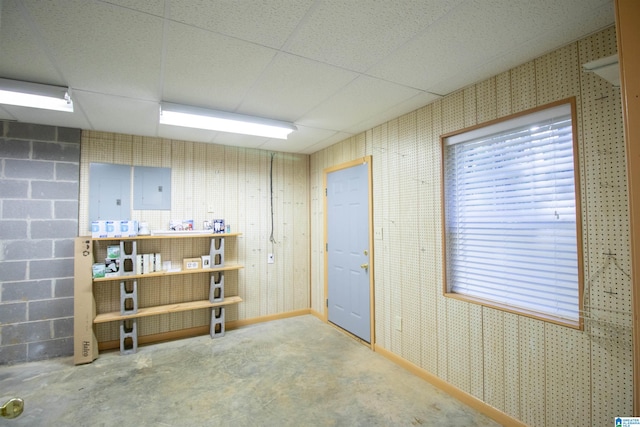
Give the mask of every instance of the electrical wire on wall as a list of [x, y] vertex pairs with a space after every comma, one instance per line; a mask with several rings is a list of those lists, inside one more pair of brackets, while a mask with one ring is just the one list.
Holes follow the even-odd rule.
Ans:
[[269, 240], [273, 245], [277, 243], [274, 236], [274, 206], [273, 199], [274, 195], [273, 182], [273, 168], [274, 158], [277, 153], [271, 153], [270, 170], [270, 198], [271, 220], [271, 227], [270, 238]]

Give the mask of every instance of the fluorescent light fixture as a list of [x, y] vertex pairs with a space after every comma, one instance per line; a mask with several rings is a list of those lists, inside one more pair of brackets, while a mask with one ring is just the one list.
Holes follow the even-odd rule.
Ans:
[[0, 79], [0, 104], [4, 104], [68, 112], [73, 112], [73, 102], [70, 97], [69, 92], [69, 88], [65, 87], [55, 86], [5, 79]]
[[196, 128], [226, 132], [282, 139], [287, 139], [288, 134], [298, 129], [291, 123], [233, 113], [183, 105], [163, 102], [160, 108], [160, 123], [170, 125]]

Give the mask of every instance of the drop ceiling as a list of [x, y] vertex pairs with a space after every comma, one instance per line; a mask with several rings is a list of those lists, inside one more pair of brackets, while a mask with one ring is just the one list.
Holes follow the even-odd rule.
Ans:
[[[447, 94], [501, 72], [613, 24], [613, 0], [123, 0], [0, 0], [0, 77], [71, 87], [75, 110], [74, 114], [0, 105], [0, 119], [68, 127], [309, 154], [427, 104]], [[159, 125], [158, 121], [160, 101], [191, 105], [291, 122], [299, 129], [284, 140]]]

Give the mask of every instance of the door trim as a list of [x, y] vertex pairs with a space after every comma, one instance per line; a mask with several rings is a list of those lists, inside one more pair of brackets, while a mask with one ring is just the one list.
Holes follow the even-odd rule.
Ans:
[[[372, 156], [369, 155], [344, 163], [323, 169], [323, 189], [325, 192], [323, 199], [323, 215], [324, 219], [323, 242], [325, 243], [324, 256], [324, 289], [323, 318], [324, 322], [328, 324], [328, 308], [326, 302], [328, 298], [328, 253], [326, 249], [328, 242], [327, 189], [327, 177], [329, 173], [367, 163], [368, 179], [368, 202], [369, 206], [368, 213], [369, 243], [369, 284], [370, 290], [369, 294], [370, 310], [370, 332], [371, 330], [370, 343], [366, 343], [373, 351], [375, 344], [375, 305], [374, 282], [374, 266], [373, 225], [373, 197], [372, 174]], [[349, 335], [355, 336], [346, 331]]]

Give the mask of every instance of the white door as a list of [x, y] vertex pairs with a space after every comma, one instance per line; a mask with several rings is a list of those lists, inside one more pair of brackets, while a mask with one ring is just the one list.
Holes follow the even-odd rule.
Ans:
[[328, 320], [365, 341], [371, 342], [370, 263], [369, 232], [370, 228], [369, 207], [369, 167], [368, 162], [327, 173], [327, 264]]

